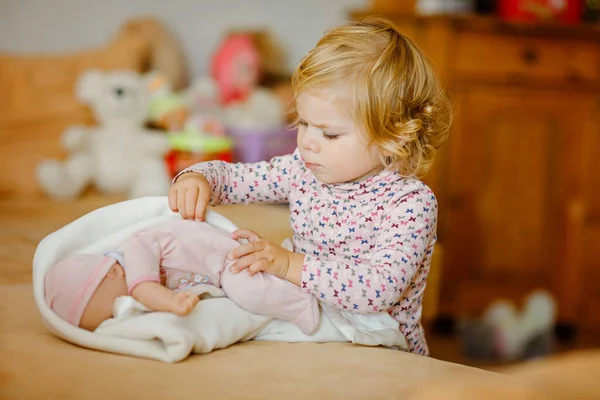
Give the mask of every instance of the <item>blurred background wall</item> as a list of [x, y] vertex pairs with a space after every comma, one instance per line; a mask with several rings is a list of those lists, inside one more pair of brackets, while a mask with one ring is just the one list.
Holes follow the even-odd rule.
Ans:
[[100, 45], [127, 20], [144, 14], [157, 16], [181, 41], [187, 56], [192, 76], [205, 74], [211, 52], [226, 29], [231, 27], [254, 28], [268, 26], [286, 47], [290, 69], [313, 46], [325, 30], [347, 19], [349, 10], [366, 6], [368, 0], [306, 0], [300, 1], [278, 0], [172, 0], [135, 0], [131, 1], [113, 0], [1, 0], [0, 5], [0, 51], [31, 52], [53, 52], [78, 50]]

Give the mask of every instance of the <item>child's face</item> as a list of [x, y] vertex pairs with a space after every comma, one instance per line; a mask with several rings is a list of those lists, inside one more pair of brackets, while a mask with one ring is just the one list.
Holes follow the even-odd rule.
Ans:
[[298, 147], [308, 169], [323, 183], [338, 183], [355, 181], [374, 174], [383, 169], [380, 157], [380, 151], [375, 145], [368, 145], [369, 140], [365, 132], [352, 119], [342, 101], [328, 100], [333, 96], [327, 96], [326, 92], [313, 93], [303, 92], [297, 98], [297, 111], [300, 123], [297, 140]]

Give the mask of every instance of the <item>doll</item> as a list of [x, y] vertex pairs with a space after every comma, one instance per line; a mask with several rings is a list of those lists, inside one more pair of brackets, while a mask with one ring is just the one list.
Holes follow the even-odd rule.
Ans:
[[240, 244], [223, 231], [204, 222], [173, 219], [141, 230], [127, 238], [120, 246], [101, 255], [85, 254], [72, 255], [54, 265], [47, 273], [45, 281], [46, 301], [51, 309], [70, 324], [92, 331], [113, 316], [113, 304], [118, 297], [129, 295], [150, 310], [171, 312], [183, 316], [189, 314], [199, 301], [199, 297], [185, 290], [199, 284], [208, 284], [223, 288], [228, 297], [246, 311], [294, 322], [304, 333], [311, 335], [317, 330], [319, 319], [319, 308], [316, 298], [293, 285], [272, 275], [259, 273], [251, 276], [244, 272], [236, 275], [229, 270], [234, 261], [227, 261], [227, 254]]

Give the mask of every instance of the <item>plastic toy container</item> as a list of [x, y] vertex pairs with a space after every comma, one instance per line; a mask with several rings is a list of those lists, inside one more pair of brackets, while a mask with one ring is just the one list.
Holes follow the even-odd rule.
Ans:
[[296, 147], [296, 142], [297, 128], [282, 127], [277, 129], [269, 130], [248, 130], [236, 128], [227, 128], [227, 136], [233, 140], [233, 157], [235, 162], [251, 163], [268, 160], [273, 157], [292, 153]]

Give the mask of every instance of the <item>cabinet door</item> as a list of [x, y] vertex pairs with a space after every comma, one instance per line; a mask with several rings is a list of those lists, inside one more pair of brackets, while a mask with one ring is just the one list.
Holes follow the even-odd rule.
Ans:
[[581, 266], [570, 264], [565, 233], [569, 225], [569, 210], [573, 203], [581, 200], [581, 179], [583, 146], [593, 113], [594, 97], [586, 94], [512, 89], [489, 86], [463, 89], [453, 95], [457, 105], [457, 115], [449, 143], [448, 167], [445, 179], [448, 197], [440, 210], [440, 219], [445, 218], [443, 237], [446, 253], [443, 284], [442, 304], [447, 303], [445, 311], [463, 314], [478, 314], [491, 302], [499, 298], [521, 299], [530, 291], [537, 288], [547, 289], [562, 297], [561, 278], [564, 271]]
[[591, 124], [589, 140], [586, 146], [584, 190], [585, 195], [584, 210], [582, 218], [583, 232], [581, 236], [582, 248], [579, 257], [583, 266], [583, 282], [580, 295], [575, 297], [578, 306], [576, 310], [581, 312], [582, 320], [585, 324], [596, 329], [600, 327], [600, 282], [600, 159], [600, 100], [596, 102], [595, 119]]

